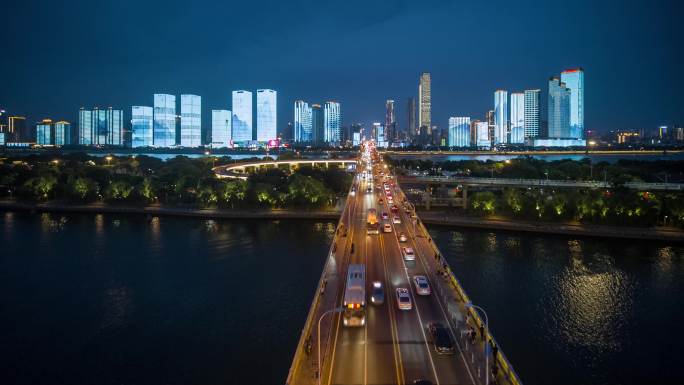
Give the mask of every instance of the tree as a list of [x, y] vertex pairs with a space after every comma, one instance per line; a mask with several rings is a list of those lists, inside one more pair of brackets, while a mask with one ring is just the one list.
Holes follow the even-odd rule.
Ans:
[[70, 177], [67, 183], [67, 192], [70, 197], [78, 201], [87, 201], [94, 197], [98, 190], [98, 186], [92, 179], [84, 177]]
[[496, 196], [492, 192], [486, 191], [484, 192], [478, 192], [473, 194], [471, 201], [471, 205], [472, 209], [478, 213], [486, 215], [491, 214], [495, 211], [495, 206]]

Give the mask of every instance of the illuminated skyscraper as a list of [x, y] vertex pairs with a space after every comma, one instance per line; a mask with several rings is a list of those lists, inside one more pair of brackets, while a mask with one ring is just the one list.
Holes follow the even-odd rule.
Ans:
[[301, 100], [296, 100], [294, 107], [294, 142], [310, 142], [313, 140], [312, 127], [312, 110], [308, 103]]
[[448, 147], [470, 147], [470, 117], [449, 117], [448, 140]]
[[181, 94], [181, 120], [180, 145], [184, 147], [198, 147], [202, 145], [201, 124], [201, 97], [196, 95], [188, 94]]
[[211, 132], [212, 142], [212, 147], [221, 148], [232, 147], [232, 113], [228, 110], [212, 110], [212, 128]]
[[53, 128], [54, 126], [52, 120], [48, 119], [44, 119], [36, 125], [36, 143], [39, 145], [50, 145], [54, 144], [52, 137], [53, 137]]
[[524, 138], [534, 138], [539, 136], [540, 122], [540, 96], [541, 90], [538, 89], [524, 90]]
[[341, 140], [341, 120], [340, 103], [332, 101], [327, 101], [324, 106], [324, 142], [331, 144], [339, 144]]
[[386, 102], [386, 112], [385, 123], [386, 137], [390, 145], [396, 138], [396, 124], [395, 107], [394, 100], [387, 99]]
[[171, 147], [176, 145], [176, 96], [168, 94], [154, 94], [153, 129], [153, 145], [156, 147]]
[[568, 70], [562, 72], [560, 80], [570, 91], [569, 114], [569, 125], [570, 131], [568, 137], [582, 139], [585, 137], [584, 126], [584, 72], [582, 68], [577, 68]]
[[257, 141], [262, 142], [266, 142], [277, 139], [277, 92], [269, 89], [259, 89], [257, 92]]
[[508, 94], [506, 90], [496, 90], [494, 100], [495, 107], [494, 111], [495, 131], [494, 144], [503, 144], [508, 143], [508, 135], [507, 131], [508, 123]]
[[476, 135], [476, 145], [479, 149], [484, 147], [487, 148], [491, 147], [491, 143], [489, 135], [489, 124], [486, 122], [477, 122], [475, 127]]
[[253, 112], [252, 93], [244, 90], [232, 91], [232, 111], [233, 115], [232, 122], [232, 138], [233, 142], [241, 143], [250, 142], [253, 138], [253, 133], [252, 116]]
[[524, 140], [525, 106], [523, 93], [511, 93], [510, 102], [510, 143], [515, 144], [522, 144]]
[[430, 135], [431, 130], [431, 78], [430, 73], [425, 72], [420, 75], [419, 90], [419, 129], [421, 133], [422, 137], [424, 131], [426, 135]]
[[106, 109], [100, 109], [96, 107], [92, 110], [88, 110], [81, 108], [79, 112], [79, 144], [86, 145], [102, 145], [121, 146], [123, 142], [122, 134], [123, 128], [123, 110], [115, 110], [110, 107]]
[[13, 135], [15, 140], [19, 142], [31, 142], [35, 140], [35, 132], [27, 127], [26, 122], [26, 118], [22, 116], [10, 116], [8, 119], [8, 131], [11, 137]]
[[71, 145], [71, 124], [66, 121], [59, 121], [54, 124], [54, 144], [58, 146], [67, 145]]
[[325, 122], [323, 109], [320, 104], [311, 104], [312, 116], [312, 144], [318, 146], [324, 145], [325, 140]]
[[549, 80], [548, 111], [548, 138], [570, 138], [570, 90], [565, 85], [565, 83], [561, 82], [559, 77], [553, 77]]
[[143, 147], [149, 147], [153, 146], [153, 122], [154, 124], [153, 108], [148, 106], [132, 106], [131, 124], [132, 138], [132, 148]]

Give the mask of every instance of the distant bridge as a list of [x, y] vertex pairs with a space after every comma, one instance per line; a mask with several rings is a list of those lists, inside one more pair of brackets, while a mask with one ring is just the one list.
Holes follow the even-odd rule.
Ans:
[[327, 168], [334, 166], [347, 169], [352, 171], [356, 169], [356, 159], [320, 159], [316, 160], [302, 159], [296, 160], [272, 161], [265, 161], [246, 163], [239, 163], [228, 165], [218, 166], [213, 169], [218, 178], [247, 179], [250, 173], [257, 172], [263, 168], [286, 168], [289, 172], [302, 166], [321, 167]]

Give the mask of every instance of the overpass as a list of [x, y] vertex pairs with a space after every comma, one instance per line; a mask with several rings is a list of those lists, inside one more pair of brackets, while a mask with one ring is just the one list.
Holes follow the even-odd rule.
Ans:
[[352, 170], [356, 170], [356, 159], [320, 159], [316, 160], [302, 159], [294, 160], [272, 161], [261, 161], [246, 163], [239, 163], [228, 165], [216, 166], [213, 170], [218, 178], [247, 179], [249, 173], [256, 172], [262, 169], [275, 168], [280, 168], [292, 171], [300, 167], [310, 166], [311, 167], [323, 167], [327, 168], [333, 166]]
[[[377, 174], [374, 182], [360, 177], [365, 165], [359, 162], [359, 168], [346, 202], [301, 334], [286, 382], [291, 385], [310, 384], [411, 384], [420, 379], [428, 380], [433, 384], [521, 384], [520, 380], [488, 328], [486, 314], [478, 312], [441, 253], [437, 248], [399, 186], [388, 179], [398, 212], [392, 214], [384, 191], [376, 185], [382, 180]], [[367, 297], [365, 324], [361, 327], [348, 327], [343, 324], [342, 307], [348, 264], [364, 264], [366, 268], [366, 293], [370, 293], [372, 281], [381, 281], [385, 290], [385, 302], [380, 305], [371, 304]], [[454, 355], [437, 354], [427, 325], [438, 322], [444, 325], [455, 344]], [[396, 221], [386, 221], [392, 231], [369, 236], [366, 231], [366, 215], [369, 209], [398, 216]], [[408, 288], [414, 305], [411, 310], [399, 310], [395, 295], [395, 288]], [[412, 278], [417, 275], [427, 276], [433, 293], [426, 296], [417, 296]], [[415, 252], [415, 261], [404, 260], [402, 247], [412, 247]], [[407, 237], [403, 242], [400, 233]]]

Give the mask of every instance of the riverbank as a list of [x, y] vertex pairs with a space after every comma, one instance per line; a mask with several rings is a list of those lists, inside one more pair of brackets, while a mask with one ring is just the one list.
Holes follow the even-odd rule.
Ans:
[[684, 242], [684, 230], [670, 227], [656, 227], [650, 228], [609, 226], [603, 225], [590, 225], [566, 222], [560, 223], [523, 221], [519, 220], [510, 220], [498, 217], [492, 218], [468, 217], [433, 211], [423, 211], [418, 214], [423, 223], [431, 225], [479, 228], [493, 230], [518, 231], [540, 233], [596, 237], [652, 240], [676, 242]]
[[82, 204], [73, 204], [62, 202], [47, 202], [41, 203], [21, 202], [9, 200], [0, 200], [0, 210], [17, 210], [37, 212], [60, 212], [126, 214], [137, 214], [161, 216], [175, 216], [217, 219], [309, 219], [338, 220], [341, 211], [336, 209], [331, 210], [279, 209], [254, 209], [248, 210], [183, 208], [179, 207], [165, 207], [160, 205], [150, 206], [132, 206], [110, 205], [102, 203]]

